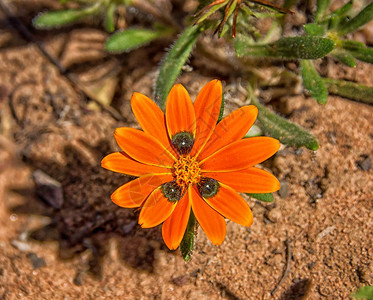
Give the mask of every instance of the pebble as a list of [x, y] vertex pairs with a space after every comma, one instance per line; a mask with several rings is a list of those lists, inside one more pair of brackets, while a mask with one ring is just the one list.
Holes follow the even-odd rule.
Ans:
[[30, 251], [27, 255], [28, 259], [29, 258], [34, 269], [38, 269], [42, 267], [46, 266], [45, 260], [41, 257], [38, 257], [35, 253], [31, 252]]
[[287, 182], [283, 180], [280, 181], [281, 186], [279, 192], [280, 197], [283, 198], [287, 198], [285, 197], [289, 196], [289, 190]]
[[267, 218], [271, 221], [275, 223], [281, 220], [282, 218], [282, 214], [280, 209], [279, 208], [275, 208], [271, 210], [267, 213]]
[[372, 162], [370, 157], [366, 154], [364, 154], [360, 156], [361, 158], [361, 160], [357, 161], [357, 164], [359, 168], [365, 171], [369, 171], [370, 170], [372, 166]]
[[23, 252], [27, 252], [31, 250], [31, 248], [29, 244], [25, 242], [17, 240], [12, 240], [10, 244], [19, 250]]

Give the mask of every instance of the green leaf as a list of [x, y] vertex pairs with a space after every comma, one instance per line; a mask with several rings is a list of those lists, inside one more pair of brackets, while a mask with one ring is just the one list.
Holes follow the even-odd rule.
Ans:
[[259, 102], [256, 98], [252, 99], [254, 105], [258, 108], [259, 111], [258, 115], [258, 119], [264, 132], [269, 135], [280, 140], [281, 143], [291, 146], [299, 147], [304, 146], [309, 149], [314, 151], [318, 149], [319, 147], [317, 140], [315, 137], [299, 126], [273, 113], [268, 110], [262, 105]]
[[355, 31], [373, 19], [373, 3], [368, 4], [363, 10], [361, 10], [359, 14], [346, 23], [342, 24], [337, 30], [340, 36], [341, 35], [342, 36]]
[[344, 49], [349, 50], [355, 50], [362, 49], [366, 48], [366, 45], [364, 43], [352, 40], [341, 40], [341, 44]]
[[155, 90], [156, 102], [162, 109], [164, 109], [166, 100], [169, 92], [175, 81], [177, 77], [180, 73], [183, 66], [186, 62], [202, 30], [199, 26], [188, 26], [177, 40], [163, 61], [156, 82]]
[[329, 7], [330, 3], [330, 0], [317, 0], [317, 9], [315, 15], [315, 21], [317, 22], [321, 20], [324, 16], [326, 12]]
[[206, 19], [216, 11], [219, 10], [219, 9], [227, 4], [227, 2], [224, 2], [218, 5], [213, 6], [212, 8], [205, 13], [201, 15], [201, 16], [198, 20], [197, 18], [196, 24], [198, 24], [202, 22]]
[[303, 83], [305, 87], [308, 91], [311, 96], [317, 100], [319, 104], [326, 104], [328, 94], [326, 86], [322, 79], [314, 67], [312, 61], [308, 60], [302, 60], [301, 63], [301, 72], [303, 80]]
[[87, 12], [80, 10], [63, 10], [59, 11], [54, 11], [38, 14], [33, 20], [33, 26], [38, 29], [44, 29], [57, 28], [77, 21], [85, 16]]
[[334, 11], [329, 15], [325, 18], [325, 22], [329, 23], [329, 30], [331, 29], [335, 29], [336, 27], [341, 26], [347, 22], [347, 15], [350, 13], [353, 6], [353, 1], [350, 1], [338, 9]]
[[247, 195], [261, 201], [266, 202], [273, 202], [274, 200], [273, 194], [271, 193], [247, 193]]
[[322, 58], [334, 49], [334, 42], [330, 39], [314, 36], [290, 37], [284, 37], [273, 43], [262, 45], [250, 44], [249, 40], [245, 36], [239, 35], [236, 40], [235, 45], [235, 49], [238, 56], [246, 56], [269, 57], [285, 59], [313, 59]]
[[368, 47], [364, 47], [364, 48], [353, 50], [349, 50], [349, 52], [352, 56], [361, 61], [367, 62], [373, 64], [373, 48]]
[[224, 111], [225, 103], [224, 92], [222, 95], [221, 105], [219, 113], [219, 115], [217, 123], [218, 123], [223, 119]]
[[334, 58], [345, 65], [349, 67], [356, 67], [356, 61], [354, 57], [349, 53], [346, 51], [339, 49], [335, 49], [331, 54], [333, 58]]
[[105, 49], [110, 52], [114, 52], [119, 53], [129, 51], [136, 48], [143, 46], [158, 38], [164, 34], [163, 32], [154, 30], [146, 29], [131, 28], [126, 30], [117, 32], [109, 37], [105, 45]]
[[115, 3], [111, 3], [108, 7], [106, 13], [105, 21], [104, 25], [106, 30], [109, 32], [113, 32], [115, 29], [115, 20], [114, 22], [115, 15], [115, 11], [117, 6]]
[[192, 253], [194, 249], [195, 229], [196, 225], [196, 220], [192, 210], [191, 210], [186, 230], [184, 234], [183, 238], [180, 244], [180, 248], [181, 254], [184, 260], [184, 261], [188, 261], [191, 259]]
[[364, 85], [359, 84], [342, 80], [338, 80], [326, 78], [323, 79], [326, 84], [329, 93], [348, 98], [369, 104], [373, 104], [373, 87], [368, 87]]
[[304, 24], [305, 31], [308, 35], [315, 36], [324, 36], [326, 32], [324, 26], [316, 24], [310, 23], [305, 25]]
[[357, 299], [373, 300], [373, 286], [363, 286], [355, 293], [352, 296]]

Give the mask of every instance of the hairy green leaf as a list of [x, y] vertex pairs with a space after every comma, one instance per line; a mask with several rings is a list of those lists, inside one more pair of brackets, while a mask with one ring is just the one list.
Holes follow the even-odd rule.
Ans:
[[258, 115], [258, 119], [264, 132], [269, 135], [280, 140], [281, 143], [291, 146], [299, 147], [304, 146], [309, 149], [314, 151], [318, 149], [319, 147], [317, 140], [315, 137], [299, 126], [283, 118], [268, 110], [262, 105], [261, 105], [257, 99], [253, 98], [252, 100], [254, 105], [258, 108], [259, 112]]
[[373, 3], [368, 4], [363, 10], [360, 11], [360, 13], [349, 21], [343, 24], [337, 29], [338, 33], [342, 36], [355, 31], [373, 19]]
[[315, 59], [323, 57], [333, 50], [334, 46], [334, 42], [330, 39], [314, 36], [290, 37], [284, 37], [273, 43], [262, 45], [250, 44], [250, 40], [240, 34], [236, 40], [235, 45], [235, 49], [238, 56], [249, 56], [268, 57], [286, 59]]
[[373, 286], [363, 286], [355, 293], [352, 296], [357, 299], [373, 300]]
[[312, 61], [308, 60], [302, 60], [301, 63], [301, 72], [303, 80], [303, 83], [305, 87], [308, 91], [311, 96], [317, 100], [319, 104], [326, 104], [327, 100], [328, 93], [325, 84], [313, 65]]
[[351, 12], [353, 5], [352, 1], [349, 1], [344, 5], [338, 9], [337, 9], [330, 14], [325, 18], [325, 21], [329, 23], [329, 30], [335, 29], [339, 26], [341, 26], [347, 22], [348, 20], [347, 15]]
[[317, 0], [317, 9], [315, 15], [315, 21], [317, 22], [321, 20], [324, 16], [326, 12], [329, 7], [330, 3], [330, 0]]
[[155, 90], [156, 102], [162, 109], [164, 109], [166, 100], [169, 92], [175, 81], [177, 77], [180, 73], [183, 66], [187, 60], [201, 32], [201, 27], [197, 26], [188, 26], [177, 40], [163, 61], [156, 82]]
[[36, 16], [33, 20], [33, 26], [38, 29], [45, 29], [56, 28], [78, 21], [86, 15], [85, 11], [81, 10], [62, 10], [60, 11], [54, 11], [42, 13]]
[[106, 13], [104, 25], [106, 30], [109, 32], [113, 32], [115, 29], [115, 19], [114, 21], [115, 15], [115, 11], [117, 6], [116, 3], [111, 3], [108, 7]]
[[129, 51], [147, 44], [163, 35], [165, 32], [155, 30], [147, 29], [131, 28], [126, 30], [117, 32], [109, 37], [105, 45], [106, 50], [110, 52], [119, 52], [117, 53]]
[[274, 200], [273, 194], [271, 193], [247, 193], [247, 195], [261, 201], [266, 202], [273, 202]]
[[315, 36], [324, 36], [326, 32], [325, 28], [324, 26], [312, 23], [311, 23], [304, 25], [305, 31], [308, 35]]
[[373, 64], [373, 48], [368, 47], [364, 47], [364, 48], [353, 50], [349, 50], [349, 52], [352, 56], [361, 61], [367, 62]]
[[192, 210], [191, 210], [186, 230], [185, 231], [183, 238], [180, 244], [180, 248], [181, 254], [184, 260], [185, 261], [189, 261], [191, 258], [194, 247], [195, 232], [196, 220]]
[[366, 48], [366, 45], [363, 43], [358, 41], [352, 40], [341, 40], [341, 44], [344, 49], [349, 50], [357, 50]]
[[344, 97], [362, 102], [370, 104], [373, 104], [373, 88], [363, 85], [355, 83], [342, 80], [338, 80], [326, 78], [323, 79], [326, 84], [329, 93]]
[[354, 57], [351, 54], [344, 50], [339, 49], [335, 49], [331, 54], [333, 58], [334, 58], [345, 65], [349, 67], [356, 67], [356, 61]]
[[223, 119], [225, 104], [224, 92], [222, 95], [221, 105], [219, 113], [219, 115], [217, 123], [218, 123]]

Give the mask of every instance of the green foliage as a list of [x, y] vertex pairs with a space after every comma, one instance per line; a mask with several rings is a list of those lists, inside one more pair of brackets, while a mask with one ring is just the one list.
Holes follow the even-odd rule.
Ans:
[[349, 67], [356, 67], [356, 61], [354, 57], [349, 53], [346, 51], [341, 50], [339, 49], [335, 49], [331, 54], [333, 58], [334, 58], [345, 65]]
[[330, 4], [330, 0], [317, 0], [317, 9], [315, 15], [315, 21], [317, 22], [324, 17], [325, 14]]
[[313, 64], [312, 61], [308, 60], [302, 60], [301, 63], [301, 72], [305, 88], [307, 89], [311, 96], [317, 100], [319, 104], [326, 104], [327, 100], [328, 92], [326, 86], [321, 77], [320, 77]]
[[185, 30], [180, 36], [164, 59], [161, 66], [156, 82], [155, 92], [156, 98], [156, 102], [163, 110], [165, 107], [165, 103], [169, 92], [181, 70], [188, 58], [201, 32], [201, 28], [198, 26], [188, 26]]
[[329, 92], [330, 93], [340, 96], [352, 99], [369, 104], [373, 104], [373, 88], [363, 85], [355, 83], [342, 80], [338, 80], [326, 78], [323, 78]]
[[315, 137], [299, 126], [271, 112], [262, 105], [261, 105], [257, 99], [253, 98], [252, 100], [254, 105], [258, 108], [259, 112], [258, 115], [258, 119], [262, 126], [263, 131], [267, 134], [277, 139], [282, 143], [291, 146], [299, 147], [304, 146], [309, 149], [314, 151], [318, 149], [319, 147], [318, 143]]
[[56, 28], [73, 23], [83, 18], [87, 14], [81, 10], [62, 10], [60, 11], [53, 11], [40, 14], [36, 16], [33, 20], [33, 24], [35, 28], [40, 29], [45, 29]]
[[115, 19], [114, 21], [115, 15], [115, 11], [117, 7], [118, 6], [114, 3], [111, 3], [108, 7], [106, 14], [105, 19], [104, 25], [106, 30], [109, 32], [114, 32], [115, 30]]
[[339, 26], [337, 30], [339, 35], [342, 36], [355, 31], [373, 19], [373, 3], [371, 3], [365, 7], [359, 14], [349, 21]]
[[196, 219], [194, 215], [193, 211], [191, 211], [186, 230], [184, 234], [183, 238], [180, 244], [180, 248], [181, 254], [184, 260], [184, 261], [188, 261], [191, 259], [192, 253], [194, 249], [195, 231], [196, 223]]
[[247, 195], [256, 199], [263, 202], [269, 202], [269, 203], [274, 201], [274, 198], [272, 193], [247, 193]]
[[355, 293], [352, 296], [357, 299], [373, 300], [373, 286], [363, 286]]
[[352, 56], [361, 61], [367, 62], [373, 64], [373, 48], [367, 47], [365, 47], [360, 49], [350, 50], [348, 51]]
[[314, 36], [290, 37], [284, 37], [273, 43], [263, 45], [251, 44], [249, 39], [246, 36], [239, 35], [235, 43], [235, 49], [238, 56], [246, 56], [269, 57], [287, 60], [288, 59], [313, 59], [322, 58], [334, 49], [334, 42], [331, 40], [326, 38]]
[[304, 25], [305, 32], [309, 35], [314, 36], [324, 36], [326, 32], [325, 27], [321, 25], [312, 23]]
[[126, 30], [118, 32], [110, 36], [107, 41], [105, 45], [106, 50], [110, 52], [125, 52], [139, 47], [145, 45], [158, 38], [168, 33], [164, 30], [155, 30], [135, 28], [131, 28]]
[[225, 105], [224, 92], [222, 95], [221, 105], [219, 113], [219, 115], [217, 123], [219, 123], [223, 118]]

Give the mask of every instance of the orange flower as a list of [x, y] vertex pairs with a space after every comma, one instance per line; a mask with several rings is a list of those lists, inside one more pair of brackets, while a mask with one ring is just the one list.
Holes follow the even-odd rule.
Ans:
[[242, 139], [253, 124], [257, 116], [257, 108], [251, 105], [243, 107], [234, 111], [217, 124], [222, 98], [222, 86], [220, 81], [214, 80], [204, 86], [193, 104], [188, 93], [182, 85], [178, 84], [174, 86], [168, 95], [165, 115], [154, 102], [142, 94], [134, 93], [131, 100], [132, 109], [143, 131], [131, 128], [117, 128], [114, 135], [118, 144], [123, 151], [110, 154], [102, 160], [102, 167], [117, 172], [128, 174], [138, 178], [118, 188], [111, 196], [112, 201], [122, 207], [130, 208], [141, 207], [138, 223], [144, 228], [154, 227], [163, 223], [162, 232], [163, 238], [169, 249], [177, 249], [182, 239], [192, 210], [198, 222], [210, 240], [215, 244], [222, 244], [227, 230], [224, 217], [244, 226], [250, 226], [254, 220], [248, 203], [237, 193], [267, 193], [277, 191], [280, 186], [279, 181], [271, 174], [253, 166], [267, 159], [279, 150], [280, 144], [278, 140], [268, 137], [255, 137]]

